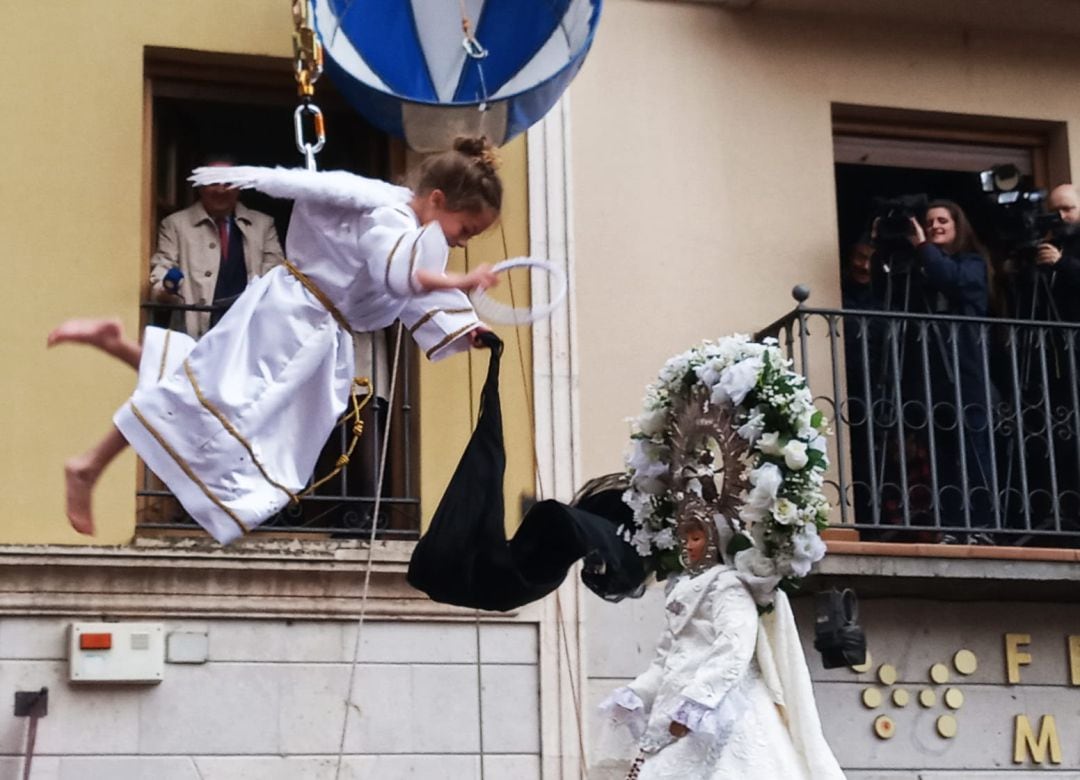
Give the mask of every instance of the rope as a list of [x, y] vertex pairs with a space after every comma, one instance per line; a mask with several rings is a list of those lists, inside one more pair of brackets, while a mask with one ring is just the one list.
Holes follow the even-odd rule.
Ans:
[[[361, 637], [369, 594], [375, 542], [391, 429], [392, 414], [388, 412], [384, 432], [378, 472], [376, 483], [367, 561], [359, 615], [345, 703], [345, 714], [340, 736], [334, 780], [340, 780], [344, 746], [353, 699], [355, 676], [361, 642]], [[397, 330], [389, 393], [391, 407], [396, 394], [396, 388], [404, 331], [403, 324], [399, 322]]]
[[[476, 659], [475, 664], [477, 675], [477, 695], [479, 768], [480, 780], [485, 780], [485, 755], [483, 733], [483, 711], [481, 645], [481, 610], [476, 610], [474, 616], [474, 630], [476, 650]], [[468, 386], [469, 390], [467, 398], [468, 414], [471, 425], [474, 429], [478, 420], [479, 411], [475, 405], [474, 373], [471, 369], [471, 355], [470, 358], [470, 369], [468, 373]], [[467, 274], [471, 269], [471, 265], [468, 245], [463, 246], [465, 270]], [[462, 7], [464, 10], [464, 0], [462, 0]]]
[[[556, 608], [556, 626], [567, 663], [566, 669], [573, 701], [579, 752], [579, 777], [587, 780], [588, 774], [582, 717], [581, 696], [570, 661], [571, 657], [559, 591], [555, 590]], [[526, 404], [530, 422], [529, 426], [533, 457], [534, 475], [540, 500], [544, 500], [546, 495], [543, 483], [543, 476], [539, 468], [539, 457], [536, 433], [534, 395], [528, 383], [520, 328], [514, 328], [523, 390], [526, 396]], [[517, 307], [513, 276], [511, 272], [508, 276], [508, 285], [512, 306]], [[504, 257], [509, 255], [508, 245], [503, 225], [500, 221], [500, 235]]]

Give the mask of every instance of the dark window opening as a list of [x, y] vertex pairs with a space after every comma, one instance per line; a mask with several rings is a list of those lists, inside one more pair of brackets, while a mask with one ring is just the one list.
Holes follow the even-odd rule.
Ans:
[[[191, 169], [208, 155], [231, 155], [239, 165], [303, 167], [303, 158], [295, 146], [293, 116], [297, 101], [289, 60], [158, 49], [147, 51], [145, 65], [149, 105], [151, 170], [150, 249], [154, 251], [159, 220], [196, 202], [196, 196], [186, 179]], [[342, 472], [259, 527], [261, 531], [314, 532], [336, 536], [367, 536], [375, 522], [380, 536], [416, 537], [419, 527], [417, 419], [417, 353], [410, 338], [403, 341], [395, 398], [388, 397], [396, 328], [357, 337], [357, 372], [368, 375], [379, 394], [364, 412], [364, 431]], [[317, 83], [315, 100], [325, 115], [327, 142], [316, 159], [321, 170], [339, 169], [377, 178], [393, 179], [403, 157], [402, 147], [347, 107], [327, 77]], [[194, 524], [159, 479], [141, 467], [138, 497], [139, 529], [188, 529]], [[239, 202], [273, 218], [283, 249], [286, 245], [291, 202], [244, 190]], [[183, 330], [185, 313], [192, 308], [150, 301], [149, 286], [144, 286], [144, 324]], [[339, 425], [323, 449], [313, 479], [318, 480], [331, 472], [350, 444], [352, 425]], [[373, 514], [382, 435], [388, 420], [391, 430], [379, 516]]]
[[[1080, 289], [1059, 269], [1040, 268], [1035, 261], [1037, 244], [1053, 237], [1066, 255], [1071, 237], [1033, 229], [1023, 242], [1009, 227], [1013, 218], [982, 189], [979, 171], [1011, 164], [1022, 174], [1017, 191], [1045, 190], [1068, 180], [1062, 123], [1043, 123], [896, 112], [859, 108], [846, 114], [834, 110], [835, 174], [839, 245], [838, 266], [846, 312], [810, 312], [804, 317], [826, 316], [845, 367], [835, 403], [838, 441], [845, 450], [838, 488], [842, 515], [867, 540], [1080, 547], [1080, 390], [1080, 318], [1068, 302], [1080, 299]], [[914, 248], [901, 231], [889, 240], [870, 240], [875, 218], [889, 212], [874, 200], [918, 195], [957, 203], [980, 242], [964, 251], [954, 246]]]

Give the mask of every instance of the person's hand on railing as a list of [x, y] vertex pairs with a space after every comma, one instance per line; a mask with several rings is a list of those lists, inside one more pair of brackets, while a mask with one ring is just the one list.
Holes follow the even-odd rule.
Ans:
[[184, 275], [180, 268], [174, 267], [169, 269], [162, 279], [161, 284], [161, 288], [154, 297], [160, 302], [165, 303], [181, 304], [185, 301], [179, 293], [179, 288], [184, 279]]

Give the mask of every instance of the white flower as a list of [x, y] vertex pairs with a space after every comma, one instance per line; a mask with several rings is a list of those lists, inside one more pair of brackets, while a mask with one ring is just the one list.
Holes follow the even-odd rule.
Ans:
[[768, 432], [761, 435], [756, 445], [758, 450], [767, 455], [777, 456], [783, 454], [783, 445], [779, 442], [780, 434], [776, 432]]
[[734, 558], [735, 568], [739, 571], [757, 577], [770, 577], [776, 575], [776, 569], [775, 562], [754, 546], [737, 553]]
[[635, 475], [632, 480], [632, 484], [635, 489], [643, 493], [651, 495], [662, 495], [666, 489], [666, 481], [653, 477]]
[[710, 389], [716, 385], [725, 366], [725, 361], [718, 359], [711, 359], [697, 368], [696, 373], [698, 378], [703, 385]]
[[737, 429], [738, 435], [749, 443], [751, 447], [754, 447], [764, 430], [764, 415], [755, 409], [749, 416], [744, 424]]
[[667, 455], [667, 450], [662, 446], [645, 439], [635, 439], [631, 446], [631, 450], [626, 460], [627, 466], [633, 470], [635, 477], [639, 476], [643, 478], [664, 476], [668, 471], [668, 466], [664, 461]]
[[790, 525], [798, 520], [799, 514], [799, 509], [797, 505], [788, 499], [782, 498], [776, 502], [771, 514], [780, 525]]
[[641, 526], [635, 533], [631, 541], [640, 557], [648, 557], [651, 553], [652, 533], [647, 529]]
[[666, 527], [658, 532], [653, 538], [653, 544], [659, 549], [667, 550], [675, 548], [678, 542], [672, 528]]
[[750, 472], [749, 480], [753, 487], [748, 496], [748, 503], [759, 508], [769, 508], [776, 497], [783, 480], [783, 476], [778, 466], [771, 463], [765, 463]]
[[791, 538], [793, 560], [792, 567], [798, 576], [805, 576], [809, 573], [811, 566], [825, 556], [827, 548], [824, 542], [820, 537], [815, 526], [808, 524], [800, 528]]
[[817, 435], [811, 439], [808, 445], [809, 449], [818, 451], [824, 454], [827, 450], [827, 445], [825, 437], [821, 435]]
[[730, 366], [723, 371], [717, 386], [722, 388], [735, 406], [742, 403], [746, 396], [756, 385], [764, 364], [759, 356], [743, 360]]
[[648, 409], [640, 416], [636, 420], [638, 430], [647, 436], [651, 437], [660, 434], [666, 426], [667, 422], [667, 410], [662, 408]]
[[784, 447], [782, 453], [787, 467], [793, 470], [800, 470], [808, 464], [807, 446], [804, 442], [796, 440], [790, 440]]

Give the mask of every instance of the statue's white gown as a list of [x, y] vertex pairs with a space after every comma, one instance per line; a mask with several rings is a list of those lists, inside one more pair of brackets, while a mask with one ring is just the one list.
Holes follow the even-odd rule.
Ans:
[[[632, 728], [646, 757], [638, 778], [645, 780], [833, 780], [845, 777], [822, 735], [807, 669], [788, 602], [783, 593], [777, 592], [774, 612], [759, 619], [755, 602], [733, 569], [718, 565], [694, 577], [684, 577], [673, 585], [666, 602], [666, 628], [651, 666], [628, 686], [615, 691], [601, 706], [610, 716]], [[673, 720], [690, 727], [690, 735], [676, 740], [667, 730]]]

